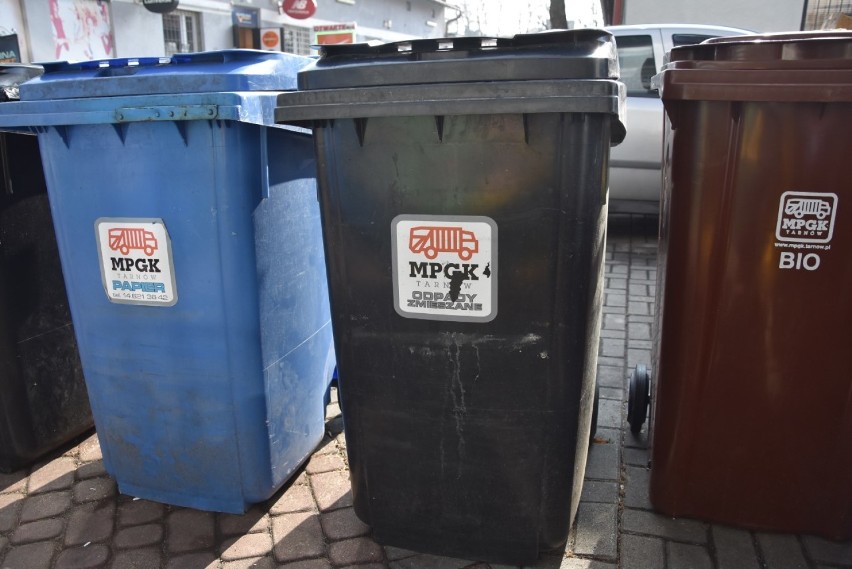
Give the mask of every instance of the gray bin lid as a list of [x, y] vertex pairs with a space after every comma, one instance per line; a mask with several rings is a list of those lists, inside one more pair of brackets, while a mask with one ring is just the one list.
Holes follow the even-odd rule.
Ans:
[[324, 46], [320, 58], [298, 73], [299, 92], [280, 94], [275, 116], [278, 123], [302, 124], [312, 120], [395, 116], [567, 112], [612, 114], [617, 119], [612, 124], [612, 143], [620, 142], [624, 136], [624, 85], [617, 81], [619, 70], [615, 43], [609, 31], [586, 29], [519, 35], [509, 38], [466, 37], [399, 42], [376, 45], [364, 44]]
[[398, 85], [493, 81], [588, 79], [617, 79], [619, 75], [618, 59], [612, 34], [603, 30], [583, 29], [579, 30], [563, 30], [517, 35], [510, 38], [480, 37], [466, 37], [416, 40], [381, 44], [356, 44], [323, 46], [319, 59], [298, 73], [299, 90]]

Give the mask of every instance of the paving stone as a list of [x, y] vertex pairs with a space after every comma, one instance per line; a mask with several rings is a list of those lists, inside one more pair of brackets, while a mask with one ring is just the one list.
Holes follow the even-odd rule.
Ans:
[[338, 448], [335, 439], [325, 436], [313, 454], [313, 456], [323, 455], [330, 453], [338, 453]]
[[19, 526], [15, 531], [11, 537], [11, 543], [15, 545], [49, 540], [54, 538], [61, 534], [64, 528], [64, 519], [44, 519]]
[[71, 487], [74, 482], [74, 472], [76, 468], [75, 460], [67, 457], [59, 457], [39, 467], [33, 471], [28, 480], [28, 494], [31, 495], [55, 491], [64, 490]]
[[348, 472], [335, 471], [313, 475], [310, 478], [317, 504], [320, 510], [325, 511], [347, 507], [351, 507], [353, 502]]
[[209, 552], [201, 552], [169, 558], [166, 569], [218, 569], [220, 565], [218, 557]]
[[597, 369], [597, 383], [603, 387], [609, 387], [621, 389], [624, 389], [626, 385], [626, 374], [623, 369], [623, 364], [616, 366], [607, 366], [599, 365]]
[[708, 550], [702, 546], [685, 544], [673, 542], [668, 542], [667, 548], [668, 567], [672, 569], [713, 569], [713, 565]]
[[560, 569], [615, 569], [617, 565], [596, 560], [592, 560], [576, 558], [564, 558], [559, 566]]
[[625, 352], [625, 343], [623, 339], [602, 338], [598, 356], [606, 356], [619, 358], [624, 356]]
[[576, 518], [576, 533], [574, 549], [575, 554], [593, 556], [609, 560], [615, 561], [617, 556], [617, 504], [580, 503]]
[[650, 469], [639, 467], [627, 466], [625, 469], [625, 492], [624, 505], [630, 508], [651, 509], [651, 505], [649, 497]]
[[50, 542], [37, 543], [22, 545], [13, 547], [7, 552], [2, 565], [2, 569], [49, 569], [55, 548], [54, 543]]
[[610, 289], [619, 290], [627, 290], [627, 279], [620, 277], [606, 277], [606, 288]]
[[320, 515], [320, 521], [324, 532], [327, 538], [332, 541], [362, 536], [367, 534], [370, 530], [369, 526], [362, 522], [355, 513], [353, 508], [347, 508], [326, 513]]
[[167, 519], [168, 552], [183, 552], [211, 548], [215, 546], [215, 538], [214, 515], [211, 513], [188, 509], [172, 512]]
[[99, 441], [96, 434], [95, 434], [79, 445], [80, 452], [79, 457], [81, 461], [85, 463], [100, 460], [103, 458]]
[[600, 387], [599, 390], [601, 399], [608, 399], [616, 401], [620, 403], [624, 401], [624, 390], [620, 388]]
[[13, 493], [21, 493], [25, 491], [27, 487], [28, 477], [28, 472], [25, 470], [19, 470], [12, 473], [0, 473], [0, 494]]
[[59, 555], [55, 564], [55, 569], [94, 569], [100, 567], [105, 564], [109, 556], [110, 552], [108, 546], [96, 544], [83, 547], [79, 547], [63, 550]]
[[269, 533], [253, 533], [225, 541], [220, 547], [220, 555], [221, 559], [226, 561], [252, 557], [261, 557], [269, 554], [272, 550], [272, 539]]
[[249, 511], [241, 515], [221, 514], [217, 517], [220, 531], [223, 535], [231, 535], [261, 532], [268, 532], [270, 516], [261, 508], [256, 506], [249, 509]]
[[605, 293], [605, 298], [604, 305], [611, 307], [626, 307], [627, 298], [625, 292], [616, 292], [614, 291]]
[[581, 501], [595, 503], [617, 503], [619, 496], [618, 484], [615, 482], [610, 482], [590, 480], [585, 480], [583, 486], [581, 497]]
[[161, 542], [163, 537], [163, 527], [159, 524], [142, 525], [129, 527], [119, 530], [113, 541], [113, 545], [120, 549], [133, 549], [151, 545]]
[[273, 515], [278, 515], [284, 513], [313, 510], [316, 506], [309, 486], [305, 485], [297, 485], [293, 484], [274, 502], [269, 511]]
[[627, 356], [627, 368], [633, 370], [637, 365], [642, 364], [650, 367], [652, 360], [651, 349], [634, 349], [629, 346]]
[[632, 433], [629, 429], [625, 429], [625, 435], [624, 444], [625, 448], [646, 449], [648, 448], [648, 431], [649, 423], [647, 420], [642, 427], [641, 433], [637, 434]]
[[89, 463], [82, 464], [77, 468], [76, 473], [78, 479], [82, 480], [90, 478], [101, 477], [108, 475], [102, 460], [97, 460]]
[[465, 568], [475, 563], [469, 560], [425, 554], [419, 554], [412, 557], [408, 557], [393, 561], [389, 563], [390, 569], [456, 569]]
[[310, 474], [315, 474], [339, 470], [344, 470], [346, 467], [343, 457], [337, 453], [330, 453], [326, 454], [313, 456], [307, 464], [306, 471]]
[[[618, 480], [620, 476], [619, 451], [620, 438], [621, 432], [610, 429], [599, 428], [597, 432], [596, 439], [589, 448], [586, 470], [586, 478], [605, 480]], [[610, 441], [606, 443], [599, 443], [599, 441]]]
[[628, 337], [637, 340], [651, 340], [651, 325], [647, 323], [637, 322], [631, 322], [628, 325], [627, 329]]
[[820, 538], [812, 536], [803, 536], [803, 541], [806, 549], [813, 560], [832, 564], [852, 566], [852, 541], [843, 543], [830, 541]]
[[616, 401], [601, 398], [599, 401], [599, 407], [598, 424], [600, 427], [604, 427], [616, 429], [620, 429], [622, 425], [622, 405], [621, 401]]
[[758, 544], [767, 567], [773, 569], [807, 569], [809, 566], [804, 556], [803, 550], [797, 536], [789, 534], [780, 534], [758, 533], [756, 535]]
[[649, 296], [648, 285], [642, 284], [630, 283], [628, 289], [628, 294], [631, 296]]
[[664, 541], [658, 538], [631, 535], [629, 534], [623, 534], [621, 538], [621, 563], [622, 569], [658, 569], [664, 567], [665, 550]]
[[0, 532], [5, 532], [10, 530], [16, 526], [19, 518], [24, 501], [24, 496], [21, 494], [2, 494], [0, 497]]
[[623, 448], [623, 460], [626, 465], [639, 466], [647, 469], [650, 459], [649, 452], [645, 449], [628, 448]]
[[93, 478], [79, 482], [74, 486], [73, 490], [74, 502], [81, 503], [105, 499], [114, 497], [117, 492], [115, 481], [107, 476], [100, 478]]
[[625, 331], [621, 330], [614, 330], [603, 328], [601, 328], [599, 332], [601, 338], [614, 339], [619, 339], [623, 342], [627, 336]]
[[383, 558], [383, 554], [381, 546], [368, 537], [357, 537], [359, 538], [336, 542], [330, 544], [328, 557], [332, 565], [346, 566], [364, 563], [380, 562]]
[[415, 556], [420, 555], [420, 553], [415, 551], [395, 547], [391, 546], [384, 546], [385, 554], [388, 560], [393, 561]]
[[55, 492], [28, 497], [24, 500], [21, 515], [21, 523], [24, 523], [50, 517], [56, 516], [66, 511], [69, 507], [71, 503], [71, 497], [69, 492], [65, 491], [61, 492]]
[[716, 555], [717, 569], [760, 569], [759, 562], [751, 534], [747, 531], [716, 525], [712, 525], [711, 529]]
[[698, 521], [686, 519], [674, 519], [643, 510], [625, 509], [622, 516], [622, 529], [634, 533], [658, 536], [677, 541], [689, 542], [699, 544], [707, 544], [707, 525]]
[[120, 526], [140, 525], [158, 521], [162, 519], [165, 513], [165, 506], [162, 504], [140, 499], [122, 502], [118, 507], [118, 520]]
[[[112, 563], [109, 565], [110, 569], [160, 569], [162, 565], [160, 548], [156, 547], [151, 547], [147, 548], [115, 552]], [[188, 566], [184, 569], [195, 569], [191, 566]]]
[[652, 315], [653, 311], [650, 303], [646, 302], [632, 301], [628, 301], [627, 312], [630, 315]]
[[271, 557], [267, 556], [268, 557], [258, 557], [228, 561], [223, 564], [223, 569], [274, 569], [278, 566]]
[[341, 415], [341, 410], [339, 404], [335, 402], [330, 402], [326, 409], [326, 420], [332, 419]]
[[601, 366], [614, 367], [622, 367], [624, 364], [624, 359], [621, 357], [617, 357], [603, 356], [599, 355], [597, 359], [597, 363]]
[[68, 546], [81, 545], [90, 542], [97, 542], [107, 539], [112, 535], [114, 523], [115, 504], [109, 501], [98, 503], [88, 503], [74, 508], [71, 513], [65, 534], [64, 544]]
[[325, 552], [325, 544], [318, 514], [311, 512], [301, 512], [281, 515], [272, 519], [273, 540], [274, 544], [273, 553], [278, 562], [292, 561], [322, 556]]
[[331, 567], [330, 563], [324, 558], [317, 559], [308, 559], [280, 565], [279, 569], [330, 569]]

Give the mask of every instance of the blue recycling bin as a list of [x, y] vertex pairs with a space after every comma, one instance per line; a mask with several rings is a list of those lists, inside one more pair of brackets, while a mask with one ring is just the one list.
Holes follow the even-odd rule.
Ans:
[[273, 114], [277, 93], [295, 88], [295, 75], [308, 59], [280, 53], [230, 50], [171, 57], [46, 64], [44, 76], [21, 87], [21, 101], [0, 107], [0, 128], [30, 127], [38, 136], [73, 321], [106, 469], [116, 479], [121, 493], [181, 506], [235, 513], [269, 497], [305, 461], [324, 435], [324, 397], [335, 367], [311, 136], [307, 130], [274, 126]]

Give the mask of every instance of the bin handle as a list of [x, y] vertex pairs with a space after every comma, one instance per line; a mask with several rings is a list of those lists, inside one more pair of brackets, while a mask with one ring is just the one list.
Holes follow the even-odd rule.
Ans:
[[162, 121], [197, 120], [212, 120], [218, 118], [218, 105], [180, 105], [178, 106], [123, 107], [115, 110], [114, 115], [115, 123]]

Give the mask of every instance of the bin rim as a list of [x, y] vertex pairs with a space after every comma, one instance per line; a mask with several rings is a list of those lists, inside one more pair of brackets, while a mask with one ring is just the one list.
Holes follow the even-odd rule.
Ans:
[[652, 79], [652, 85], [658, 88], [662, 100], [706, 100], [808, 102], [848, 102], [852, 100], [852, 32], [839, 31], [752, 35], [708, 40], [701, 44], [676, 48], [671, 51], [667, 62], [660, 73]]
[[315, 121], [413, 116], [438, 116], [500, 114], [572, 113], [598, 113], [612, 115], [611, 142], [615, 146], [625, 137], [625, 88], [622, 82], [603, 79], [584, 80], [495, 82], [491, 83], [457, 83], [368, 87], [291, 92], [278, 95], [275, 116], [276, 123], [300, 126], [314, 126]]
[[173, 55], [169, 57], [128, 57], [80, 61], [58, 61], [42, 63], [44, 74], [28, 83], [21, 93], [22, 99], [27, 101], [117, 97], [121, 96], [250, 91], [284, 91], [296, 89], [296, 73], [312, 60], [308, 57], [280, 52], [240, 49], [227, 49]]

